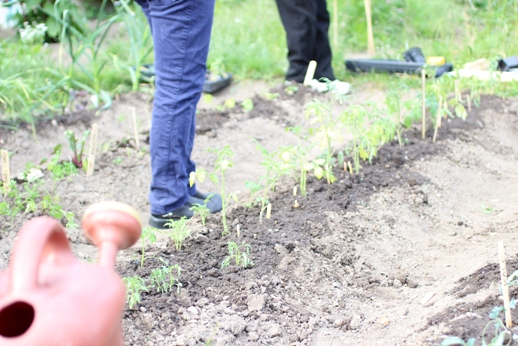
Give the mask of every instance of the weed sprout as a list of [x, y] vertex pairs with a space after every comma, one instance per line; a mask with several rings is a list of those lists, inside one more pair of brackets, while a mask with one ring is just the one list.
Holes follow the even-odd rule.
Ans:
[[172, 266], [164, 266], [161, 268], [152, 270], [150, 277], [151, 285], [157, 289], [157, 292], [168, 293], [175, 285], [177, 288], [177, 292], [178, 294], [182, 285], [179, 281], [179, 279], [181, 272], [181, 268], [177, 265]]
[[123, 281], [126, 286], [127, 291], [127, 295], [126, 299], [130, 309], [133, 309], [133, 307], [141, 302], [141, 293], [144, 291], [149, 292], [148, 288], [145, 283], [144, 279], [138, 276], [123, 278]]
[[251, 246], [243, 242], [241, 245], [238, 245], [234, 242], [228, 242], [228, 251], [229, 255], [226, 257], [222, 263], [222, 268], [228, 267], [231, 263], [232, 260], [234, 260], [235, 265], [244, 268], [250, 267], [254, 265], [250, 258], [250, 254]]
[[173, 241], [177, 250], [180, 250], [182, 246], [184, 240], [190, 235], [190, 231], [187, 226], [187, 221], [188, 221], [186, 217], [182, 217], [181, 219], [177, 220], [170, 220], [164, 225], [170, 228], [169, 234]]

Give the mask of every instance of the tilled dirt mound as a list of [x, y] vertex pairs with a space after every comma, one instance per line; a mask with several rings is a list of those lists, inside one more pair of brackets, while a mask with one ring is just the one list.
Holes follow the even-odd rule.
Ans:
[[[317, 329], [333, 328], [345, 331], [358, 328], [359, 317], [347, 311], [347, 303], [351, 296], [360, 301], [365, 300], [369, 290], [378, 287], [418, 287], [419, 283], [406, 271], [383, 272], [373, 266], [358, 247], [366, 237], [380, 231], [379, 227], [352, 220], [348, 214], [359, 206], [368, 207], [371, 194], [388, 187], [399, 186], [407, 190], [414, 203], [427, 207], [428, 197], [421, 187], [427, 179], [409, 169], [413, 162], [443, 152], [446, 148], [417, 139], [421, 132], [417, 130], [407, 133], [407, 143], [403, 148], [394, 143], [383, 147], [372, 164], [365, 164], [361, 174], [353, 175], [335, 168], [336, 183], [329, 186], [325, 180], [308, 179], [308, 197], [293, 196], [294, 181], [285, 181], [278, 185], [272, 201], [272, 217], [259, 223], [259, 208], [235, 207], [228, 217], [232, 235], [221, 238], [222, 227], [217, 217], [212, 217], [205, 227], [196, 226], [193, 235], [178, 252], [171, 241], [158, 246], [150, 245], [146, 251], [150, 257], [142, 268], [137, 260], [122, 262], [117, 269], [123, 277], [140, 276], [147, 279], [152, 269], [158, 268], [166, 261], [171, 265], [178, 264], [183, 270], [180, 279], [182, 286], [180, 294], [143, 293], [142, 302], [134, 311], [128, 310], [123, 318], [127, 345], [144, 345], [148, 339], [161, 344], [188, 345], [209, 344], [214, 340], [220, 345], [293, 344], [306, 344], [309, 336]], [[229, 241], [249, 244], [254, 265], [246, 269], [234, 266], [221, 269], [222, 262], [228, 254], [227, 245]], [[455, 138], [456, 134], [476, 126], [479, 117], [475, 116], [468, 122], [453, 119], [444, 131], [444, 137]], [[388, 218], [380, 222], [394, 228], [395, 220]], [[135, 258], [139, 258], [141, 253], [135, 248]], [[236, 235], [239, 226], [240, 238]]]
[[[484, 299], [473, 302], [457, 304], [431, 317], [428, 321], [428, 326], [440, 326], [444, 334], [457, 336], [466, 341], [474, 337], [477, 345], [483, 344], [483, 339], [487, 345], [495, 336], [494, 321], [490, 319], [489, 315], [495, 307], [503, 306], [502, 296], [493, 293]], [[462, 298], [493, 287], [501, 287], [501, 282], [500, 265], [497, 263], [491, 263], [459, 281], [458, 285], [451, 293], [457, 297]], [[507, 266], [509, 276], [518, 266], [518, 257], [514, 257], [507, 260]], [[518, 299], [518, 287], [510, 286], [510, 299]], [[513, 315], [513, 325], [518, 324], [518, 317]], [[503, 311], [498, 315], [502, 322], [505, 321]], [[433, 344], [438, 344], [442, 341], [440, 339]]]

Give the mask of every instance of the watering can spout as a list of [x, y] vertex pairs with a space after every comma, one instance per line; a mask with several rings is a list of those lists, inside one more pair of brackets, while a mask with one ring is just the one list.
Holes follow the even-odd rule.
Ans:
[[88, 239], [99, 248], [99, 265], [84, 263], [74, 258], [64, 230], [60, 223], [49, 217], [35, 218], [25, 224], [20, 231], [11, 255], [10, 267], [5, 271], [0, 273], [0, 345], [11, 346], [34, 345], [45, 346], [66, 345], [85, 346], [89, 345], [110, 346], [122, 345], [121, 320], [125, 302], [125, 287], [120, 278], [114, 271], [115, 260], [118, 251], [130, 247], [139, 239], [141, 231], [140, 217], [134, 209], [124, 204], [115, 202], [103, 202], [92, 205], [85, 213], [82, 222], [83, 229]]

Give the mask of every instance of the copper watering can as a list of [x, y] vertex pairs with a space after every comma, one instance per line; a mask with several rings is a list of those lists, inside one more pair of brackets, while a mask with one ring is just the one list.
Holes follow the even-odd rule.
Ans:
[[79, 261], [73, 256], [63, 227], [54, 219], [47, 217], [35, 218], [25, 224], [20, 231], [11, 255], [9, 268], [0, 274], [0, 346], [117, 346], [123, 343], [121, 323], [122, 312], [125, 304], [125, 285], [114, 270], [116, 256], [118, 251], [130, 247], [139, 239], [141, 232], [140, 218], [134, 209], [124, 204], [115, 202], [102, 202], [93, 205], [86, 210], [82, 222], [82, 227], [88, 239], [99, 248], [99, 264], [91, 264]]

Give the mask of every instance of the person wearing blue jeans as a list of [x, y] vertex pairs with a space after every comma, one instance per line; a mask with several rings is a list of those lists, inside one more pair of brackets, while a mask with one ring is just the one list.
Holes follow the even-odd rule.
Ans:
[[154, 44], [156, 81], [150, 137], [150, 146], [152, 177], [149, 198], [151, 209], [150, 225], [161, 229], [170, 220], [193, 216], [193, 211], [189, 209], [195, 204], [205, 204], [212, 214], [221, 211], [221, 196], [216, 194], [205, 194], [197, 191], [196, 186], [189, 186], [188, 178], [190, 173], [196, 170], [195, 164], [190, 158], [194, 143], [196, 106], [200, 98], [205, 79], [206, 67], [214, 10], [214, 0], [135, 0], [141, 7], [149, 22]]

